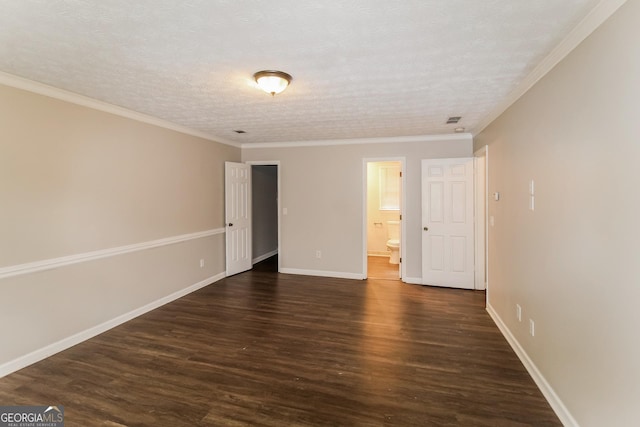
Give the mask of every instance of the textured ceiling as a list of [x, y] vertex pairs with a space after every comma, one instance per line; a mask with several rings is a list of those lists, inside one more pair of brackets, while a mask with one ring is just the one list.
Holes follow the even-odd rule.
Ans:
[[[163, 119], [228, 141], [249, 143], [450, 134], [457, 125], [472, 131], [595, 6], [599, 0], [336, 0], [314, 1], [292, 0], [220, 0], [214, 1], [176, 0], [0, 0], [0, 70]], [[293, 83], [285, 92], [273, 98], [255, 88], [250, 78], [254, 72], [265, 69], [280, 69], [293, 75]], [[444, 124], [451, 115], [464, 117], [459, 125]], [[246, 130], [246, 134], [234, 134], [235, 129]]]

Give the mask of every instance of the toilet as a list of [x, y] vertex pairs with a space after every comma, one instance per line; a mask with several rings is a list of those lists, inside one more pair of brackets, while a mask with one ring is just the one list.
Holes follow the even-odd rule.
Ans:
[[390, 252], [390, 256], [389, 261], [390, 264], [400, 264], [400, 257], [399, 253], [400, 247], [400, 221], [389, 220], [391, 221], [387, 221], [388, 239], [386, 243], [387, 248]]

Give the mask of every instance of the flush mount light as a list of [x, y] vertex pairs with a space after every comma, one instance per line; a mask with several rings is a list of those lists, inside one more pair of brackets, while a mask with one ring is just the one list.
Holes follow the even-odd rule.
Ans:
[[465, 132], [465, 128], [463, 127], [458, 127], [454, 129], [456, 133], [461, 133]]
[[268, 70], [265, 70], [254, 73], [254, 78], [258, 86], [264, 91], [272, 95], [278, 94], [285, 90], [290, 83], [292, 79], [291, 75], [281, 71]]

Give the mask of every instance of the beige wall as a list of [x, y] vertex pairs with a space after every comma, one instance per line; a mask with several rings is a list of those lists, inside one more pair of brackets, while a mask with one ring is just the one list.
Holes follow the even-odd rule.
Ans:
[[[363, 158], [406, 157], [406, 209], [405, 213], [407, 250], [403, 257], [407, 270], [407, 277], [417, 279], [421, 278], [421, 159], [430, 158], [465, 157], [473, 155], [471, 139], [462, 136], [456, 140], [429, 140], [414, 142], [340, 145], [274, 148], [257, 148], [243, 149], [243, 161], [267, 160], [280, 161], [281, 187], [281, 207], [288, 209], [288, 214], [281, 217], [281, 242], [280, 255], [282, 268], [332, 274], [337, 273], [349, 277], [363, 274], [363, 258], [366, 248], [363, 243], [363, 212], [364, 172]], [[322, 252], [322, 259], [314, 257], [317, 250]]]
[[[640, 157], [640, 48], [640, 1], [629, 1], [526, 94], [476, 138], [475, 147], [489, 144], [489, 193], [500, 191], [501, 201], [490, 201], [489, 214], [495, 218], [495, 226], [489, 228], [489, 302], [580, 426], [632, 426], [640, 421], [640, 342], [638, 338], [640, 290], [639, 246], [640, 238], [640, 176], [638, 165]], [[534, 212], [528, 211], [528, 182], [535, 179], [536, 207]], [[535, 319], [536, 337], [528, 336], [528, 318]], [[516, 321], [515, 303], [523, 307], [523, 323]]]
[[[18, 265], [216, 229], [224, 226], [224, 160], [240, 160], [240, 149], [6, 86], [0, 86], [0, 270]], [[20, 357], [188, 287], [224, 271], [224, 234], [216, 234], [179, 243], [38, 272], [0, 279], [0, 334], [4, 344], [0, 348], [0, 366]], [[199, 259], [205, 259], [205, 266], [200, 268]]]

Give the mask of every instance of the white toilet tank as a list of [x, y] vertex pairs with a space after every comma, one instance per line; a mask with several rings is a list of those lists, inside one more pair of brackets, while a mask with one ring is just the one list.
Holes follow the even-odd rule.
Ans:
[[399, 240], [400, 238], [400, 221], [392, 220], [388, 221], [387, 220], [387, 225], [388, 239], [391, 240]]

